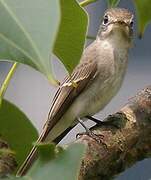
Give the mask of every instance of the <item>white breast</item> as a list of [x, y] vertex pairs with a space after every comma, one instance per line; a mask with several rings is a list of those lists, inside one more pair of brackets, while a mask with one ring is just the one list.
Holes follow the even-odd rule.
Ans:
[[[109, 71], [108, 73], [110, 74], [107, 78], [100, 71], [100, 74], [94, 81], [76, 100], [73, 104], [72, 107], [72, 112], [74, 111], [75, 116], [82, 117], [86, 116], [87, 115], [93, 115], [104, 108], [116, 94], [121, 86], [125, 73], [125, 72], [127, 65], [127, 50], [121, 49], [117, 51], [116, 51], [112, 47], [112, 51], [111, 52], [111, 48], [107, 42], [105, 47], [104, 45], [103, 53], [103, 57], [100, 50], [100, 55], [100, 63], [98, 60], [98, 68], [100, 65], [100, 70], [101, 71], [102, 66], [106, 67], [105, 71]], [[108, 55], [109, 67], [105, 64], [106, 62], [102, 60], [104, 59], [102, 58], [107, 58], [107, 55], [105, 55], [105, 49], [106, 47], [106, 52]], [[110, 49], [110, 52], [107, 50]]]
[[[90, 85], [86, 88], [84, 90], [74, 101], [66, 114], [67, 114], [67, 117], [71, 116], [74, 118], [79, 117], [83, 117], [89, 115], [93, 115], [104, 108], [116, 94], [121, 86], [124, 76], [127, 65], [127, 55], [128, 53], [127, 48], [123, 48], [116, 47], [114, 43], [113, 45], [111, 42], [105, 40], [101, 42], [98, 38], [93, 44], [86, 49], [83, 57], [85, 61], [89, 58], [93, 58], [90, 60], [96, 61], [98, 66], [97, 71], [99, 72], [96, 77]], [[90, 55], [88, 56], [91, 52], [91, 57]]]

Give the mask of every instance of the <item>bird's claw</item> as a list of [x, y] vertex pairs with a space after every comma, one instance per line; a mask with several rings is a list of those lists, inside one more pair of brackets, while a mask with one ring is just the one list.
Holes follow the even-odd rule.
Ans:
[[84, 125], [84, 123], [79, 119], [78, 118], [79, 123], [83, 126], [86, 131], [85, 133], [78, 133], [76, 136], [77, 139], [79, 137], [77, 136], [87, 135], [93, 139], [100, 144], [104, 144], [105, 146], [105, 143], [103, 141], [104, 136], [102, 135], [97, 135]]
[[78, 133], [76, 136], [76, 138], [80, 138], [81, 136], [86, 135], [90, 137], [98, 143], [101, 144], [106, 145], [104, 142], [103, 137], [104, 139], [104, 135], [98, 135], [93, 132], [90, 130], [87, 131], [82, 133]]

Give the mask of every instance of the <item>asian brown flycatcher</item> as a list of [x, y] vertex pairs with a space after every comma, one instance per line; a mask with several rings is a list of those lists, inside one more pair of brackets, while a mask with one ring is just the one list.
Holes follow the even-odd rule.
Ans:
[[[72, 72], [71, 76], [67, 76], [61, 84], [56, 93], [54, 97], [48, 118], [45, 124], [41, 134], [37, 141], [38, 143], [45, 142], [52, 142], [56, 138], [68, 128], [74, 124], [79, 117], [81, 119], [87, 116], [91, 116], [104, 108], [108, 103], [115, 95], [118, 91], [121, 86], [127, 67], [128, 51], [131, 46], [132, 35], [133, 29], [133, 14], [126, 9], [117, 8], [113, 8], [107, 10], [104, 15], [103, 20], [97, 35], [96, 40], [85, 49], [81, 58], [80, 62]], [[20, 169], [17, 175], [23, 175], [28, 169], [37, 155], [37, 150], [34, 146], [29, 155]]]

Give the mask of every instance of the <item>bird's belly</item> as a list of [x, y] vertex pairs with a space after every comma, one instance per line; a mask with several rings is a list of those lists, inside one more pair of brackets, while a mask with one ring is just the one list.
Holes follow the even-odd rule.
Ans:
[[121, 85], [122, 81], [123, 78], [118, 76], [119, 77], [117, 77], [114, 76], [109, 79], [103, 82], [95, 82], [95, 84], [93, 84], [77, 98], [77, 100], [73, 103], [72, 108], [72, 112], [74, 112], [75, 117], [83, 117], [89, 115], [93, 115], [104, 108], [116, 94], [118, 91]]
[[90, 102], [86, 103], [90, 105], [84, 108], [87, 109], [88, 109], [88, 115], [93, 115], [104, 108], [116, 94], [118, 92], [119, 88], [120, 88], [119, 83], [111, 81], [112, 82], [106, 82], [102, 88], [97, 92], [96, 90], [96, 93], [89, 99], [86, 100]]

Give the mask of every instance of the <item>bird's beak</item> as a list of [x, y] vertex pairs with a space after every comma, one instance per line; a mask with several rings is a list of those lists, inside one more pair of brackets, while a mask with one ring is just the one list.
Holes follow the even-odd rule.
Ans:
[[126, 26], [130, 28], [129, 24], [127, 22], [123, 21], [116, 21], [111, 23], [114, 24], [119, 27], [126, 27]]
[[132, 30], [130, 26], [127, 22], [123, 21], [116, 21], [112, 23], [112, 31], [116, 31], [124, 33], [126, 36], [131, 36], [132, 34]]

